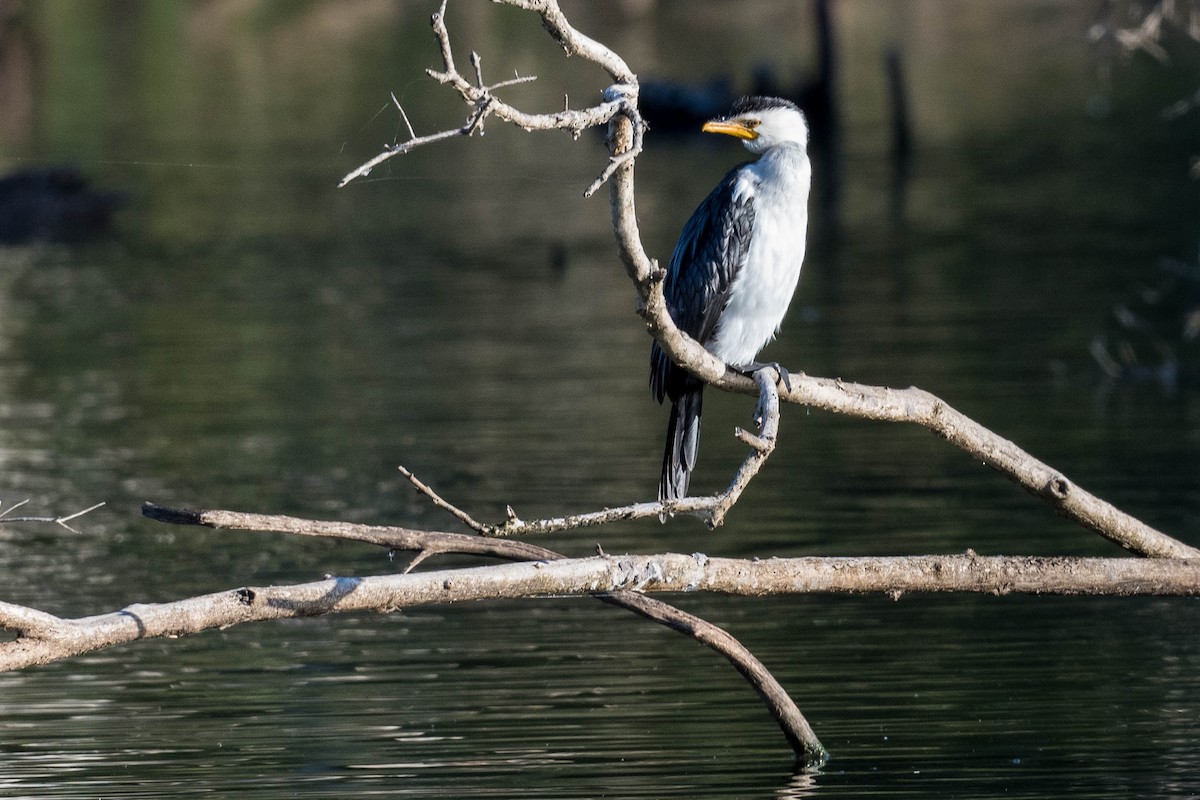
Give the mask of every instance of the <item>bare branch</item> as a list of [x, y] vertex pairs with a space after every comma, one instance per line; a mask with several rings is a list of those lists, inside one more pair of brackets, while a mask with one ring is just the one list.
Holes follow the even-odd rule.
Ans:
[[779, 419], [779, 395], [775, 380], [776, 371], [773, 367], [756, 370], [753, 377], [759, 388], [760, 397], [755, 417], [759, 422], [760, 436], [755, 436], [739, 428], [735, 432], [738, 438], [752, 448], [751, 452], [739, 468], [728, 488], [720, 495], [712, 510], [708, 523], [715, 527], [722, 523], [725, 515], [732, 507], [775, 449]]
[[[785, 395], [792, 402], [870, 419], [919, 423], [998, 470], [1061, 513], [1135, 553], [1152, 557], [1200, 558], [1198, 550], [1156, 530], [1074, 484], [1067, 477], [956, 410], [932, 394], [916, 388], [894, 390], [792, 373]], [[737, 374], [739, 391], [744, 381], [760, 391], [760, 413], [764, 421], [761, 438], [739, 430], [738, 437], [753, 448], [724, 492], [712, 496], [692, 497], [668, 503], [639, 503], [593, 512], [528, 521], [513, 516], [495, 527], [476, 521], [472, 528], [489, 536], [523, 536], [597, 526], [616, 521], [651, 518], [663, 513], [695, 515], [711, 526], [718, 526], [773, 450], [778, 421], [779, 389], [771, 378], [773, 370], [759, 370], [752, 380]], [[455, 507], [441, 499], [448, 509]]]
[[490, 533], [492, 527], [476, 520], [467, 513], [445, 500], [430, 487], [419, 479], [407, 468], [402, 465], [397, 468], [413, 485], [416, 490], [427, 497], [438, 507], [450, 513], [469, 527], [479, 533], [484, 534]]
[[[166, 522], [258, 531], [277, 531], [369, 542], [393, 549], [416, 550], [416, 554], [403, 571], [407, 575], [419, 564], [434, 555], [454, 552], [469, 553], [516, 560], [559, 560], [565, 557], [553, 551], [516, 541], [484, 539], [456, 534], [327, 522], [226, 511], [204, 511], [171, 509], [147, 503], [142, 510], [146, 516]], [[772, 713], [797, 755], [809, 766], [817, 766], [825, 761], [828, 755], [801, 712], [784, 688], [754, 656], [732, 636], [718, 627], [663, 602], [628, 591], [621, 590], [597, 594], [597, 598], [611, 605], [629, 610], [691, 636], [722, 655], [748, 680]], [[442, 499], [431, 489], [402, 467], [401, 471], [437, 505], [462, 519], [461, 512]], [[489, 542], [487, 550], [477, 549], [474, 543]]]
[[[608, 140], [610, 159], [623, 159], [609, 179], [612, 224], [620, 257], [639, 294], [639, 312], [646, 321], [649, 333], [665, 345], [660, 337], [664, 331], [674, 331], [677, 337], [684, 336], [675, 326], [667, 310], [662, 284], [665, 274], [647, 254], [642, 243], [637, 221], [634, 188], [634, 160], [625, 156], [637, 150], [644, 128], [640, 118], [627, 114], [612, 117], [609, 123]], [[621, 86], [608, 89], [621, 95], [621, 102], [626, 109], [637, 109], [636, 89]], [[708, 353], [697, 343], [689, 339], [699, 352]], [[680, 365], [694, 372], [688, 364]], [[674, 359], [676, 354], [668, 350], [669, 355]]]
[[[1200, 558], [1200, 551], [1157, 530], [1081, 488], [1061, 473], [957, 410], [933, 394], [915, 387], [899, 390], [806, 376], [791, 373], [792, 389], [781, 394], [782, 398], [794, 403], [876, 420], [916, 423], [923, 426], [999, 471], [1032, 494], [1044, 500], [1058, 512], [1134, 553], [1153, 557]], [[737, 391], [745, 391], [739, 384]]]
[[[161, 522], [197, 525], [220, 529], [265, 532], [269, 531], [298, 535], [345, 539], [377, 545], [391, 549], [418, 551], [429, 549], [495, 558], [541, 560], [552, 552], [540, 547], [519, 542], [503, 542], [468, 534], [422, 531], [396, 526], [363, 525], [341, 522], [308, 520], [289, 516], [254, 514], [217, 510], [174, 509], [147, 503], [142, 508], [143, 515]], [[512, 549], [507, 545], [517, 545], [517, 550]]]
[[617, 521], [656, 518], [665, 515], [685, 514], [698, 517], [711, 527], [719, 527], [727, 514], [774, 450], [779, 421], [779, 396], [775, 381], [776, 371], [773, 366], [755, 371], [754, 378], [761, 392], [755, 421], [760, 425], [760, 435], [756, 436], [740, 429], [735, 430], [735, 436], [752, 448], [725, 490], [712, 496], [696, 496], [665, 502], [637, 503], [598, 511], [529, 521], [523, 520], [509, 507], [504, 522], [494, 525], [480, 522], [465, 511], [442, 497], [402, 465], [399, 469], [418, 491], [430, 498], [436, 506], [445, 510], [477, 532], [490, 537], [515, 537], [600, 526]]
[[338, 184], [339, 189], [357, 178], [368, 176], [374, 168], [383, 162], [395, 156], [404, 154], [417, 147], [461, 135], [470, 135], [473, 120], [461, 128], [443, 131], [425, 136], [412, 139], [400, 144], [389, 146], [376, 156], [359, 166], [343, 177]]
[[443, 70], [427, 69], [426, 73], [440, 83], [451, 86], [473, 109], [472, 116], [463, 127], [415, 138], [409, 125], [410, 139], [399, 145], [390, 146], [346, 175], [338, 184], [339, 188], [370, 173], [374, 167], [396, 155], [408, 152], [414, 148], [460, 135], [470, 135], [482, 124], [486, 116], [492, 115], [526, 130], [564, 130], [577, 138], [585, 129], [607, 124], [614, 116], [631, 108], [626, 96], [636, 97], [636, 77], [614, 52], [578, 32], [568, 24], [554, 0], [527, 3], [516, 0], [503, 0], [509, 4], [535, 11], [541, 15], [546, 26], [569, 54], [578, 54], [604, 68], [614, 79], [630, 85], [630, 89], [622, 99], [605, 101], [592, 107], [580, 109], [565, 108], [560, 112], [549, 114], [526, 113], [498, 99], [493, 93], [498, 89], [535, 80], [533, 76], [520, 76], [489, 86], [484, 83], [480, 56], [473, 52], [471, 59], [475, 75], [474, 83], [463, 76], [456, 67], [448, 30], [445, 23], [446, 1], [430, 19], [443, 61]]
[[[0, 643], [0, 669], [17, 669], [140, 639], [181, 635], [252, 621], [347, 612], [390, 611], [422, 604], [566, 594], [591, 595], [683, 631], [728, 657], [762, 695], [796, 751], [810, 766], [823, 762], [826, 753], [794, 704], [765, 668], [722, 630], [646, 596], [646, 592], [711, 591], [747, 595], [825, 592], [885, 592], [896, 599], [906, 592], [925, 591], [1199, 595], [1200, 561], [1124, 559], [1053, 559], [963, 556], [930, 556], [907, 558], [822, 558], [743, 560], [664, 554], [652, 556], [600, 556], [583, 559], [536, 560], [499, 566], [362, 578], [335, 578], [296, 586], [248, 587], [163, 604], [137, 604], [117, 612], [70, 621], [12, 604], [0, 603], [0, 626], [19, 632], [18, 639]], [[505, 558], [557, 554], [519, 542], [449, 534], [222, 511], [187, 511], [147, 505], [145, 515], [168, 522], [329, 536], [417, 550], [422, 560], [432, 550], [484, 553]]]
[[[791, 389], [780, 393], [783, 401], [862, 418], [920, 424], [1000, 472], [1068, 518], [1135, 553], [1156, 557], [1197, 558], [1200, 551], [1167, 535], [1074, 484], [1066, 476], [954, 408], [931, 393], [918, 388], [894, 389], [807, 376], [797, 371], [791, 371]], [[662, 277], [656, 266], [639, 285], [646, 288], [640, 310], [648, 327], [670, 359], [722, 390], [754, 395], [759, 389], [751, 380], [721, 362], [671, 323], [662, 292]], [[627, 197], [620, 170], [614, 183], [614, 221], [620, 242], [636, 235], [631, 186]], [[626, 261], [638, 271], [647, 268], [640, 244], [627, 251]], [[625, 241], [623, 252], [632, 245]]]
[[515, 75], [514, 78], [508, 79], [491, 85], [487, 87], [489, 91], [494, 91], [498, 89], [521, 84], [533, 82], [537, 80], [537, 76], [525, 76]]
[[766, 667], [734, 637], [722, 628], [656, 599], [630, 590], [598, 595], [601, 601], [626, 609], [687, 635], [723, 655], [755, 689], [781, 728], [793, 750], [802, 761], [806, 770], [816, 769], [828, 761], [828, 754], [799, 708]]
[[0, 622], [20, 630], [23, 636], [0, 644], [0, 669], [17, 669], [140, 639], [181, 636], [253, 621], [366, 611], [385, 612], [416, 606], [492, 599], [633, 592], [649, 593], [706, 591], [740, 595], [883, 592], [897, 598], [908, 592], [979, 592], [991, 594], [1200, 595], [1200, 561], [1176, 559], [1130, 559], [937, 556], [874, 558], [803, 558], [744, 560], [667, 553], [655, 555], [599, 556], [359, 578], [335, 578], [289, 586], [247, 587], [166, 603], [132, 605], [120, 611], [68, 621], [8, 604], [0, 605]]
[[646, 596], [648, 592], [710, 591], [753, 596], [784, 593], [883, 592], [894, 598], [913, 592], [1200, 595], [1200, 561], [1175, 559], [1097, 559], [957, 556], [924, 556], [905, 558], [809, 558], [752, 560], [709, 558], [703, 555], [602, 556], [563, 560], [555, 553], [519, 542], [449, 534], [222, 511], [187, 511], [146, 505], [146, 516], [170, 522], [330, 536], [420, 551], [419, 559], [432, 549], [471, 552], [507, 557], [545, 554], [550, 558], [498, 566], [361, 578], [336, 578], [294, 586], [248, 587], [162, 604], [134, 605], [118, 612], [70, 621], [12, 604], [0, 604], [0, 625], [20, 633], [17, 639], [0, 643], [0, 669], [17, 669], [144, 638], [184, 635], [251, 621], [349, 612], [390, 611], [423, 604], [554, 595], [592, 595], [683, 631], [726, 655], [766, 699], [796, 751], [810, 764], [820, 763], [825, 753], [800, 713], [764, 667], [722, 631]]

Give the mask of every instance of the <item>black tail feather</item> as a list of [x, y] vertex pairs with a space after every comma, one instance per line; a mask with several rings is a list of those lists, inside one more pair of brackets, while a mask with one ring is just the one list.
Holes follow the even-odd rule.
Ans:
[[699, 447], [703, 383], [679, 394], [672, 403], [659, 490], [659, 501], [682, 499], [687, 496], [691, 473], [695, 466]]

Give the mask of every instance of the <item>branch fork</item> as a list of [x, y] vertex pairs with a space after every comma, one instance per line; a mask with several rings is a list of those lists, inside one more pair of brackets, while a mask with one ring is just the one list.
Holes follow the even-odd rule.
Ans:
[[410, 134], [409, 141], [390, 146], [344, 176], [337, 186], [344, 187], [356, 179], [367, 176], [375, 167], [394, 156], [409, 152], [416, 147], [458, 136], [480, 133], [485, 119], [492, 115], [526, 130], [564, 130], [577, 139], [587, 129], [607, 124], [618, 115], [625, 115], [635, 122], [636, 144], [628, 155], [614, 155], [602, 173], [584, 193], [589, 197], [618, 170], [633, 160], [641, 150], [641, 132], [644, 128], [636, 105], [637, 77], [614, 52], [580, 33], [570, 26], [555, 0], [502, 0], [508, 4], [540, 14], [545, 27], [555, 35], [568, 53], [583, 55], [604, 68], [618, 83], [604, 91], [602, 103], [575, 110], [568, 105], [560, 112], [545, 114], [525, 113], [495, 96], [496, 90], [536, 80], [536, 76], [519, 76], [489, 85], [484, 82], [481, 57], [472, 51], [471, 59], [474, 81], [467, 79], [457, 68], [446, 20], [447, 0], [443, 0], [439, 8], [430, 18], [443, 63], [442, 69], [427, 68], [426, 74], [440, 84], [450, 86], [473, 110], [464, 126], [421, 137], [414, 136], [406, 114], [401, 110]]
[[0, 523], [29, 522], [53, 523], [73, 533], [80, 533], [68, 523], [81, 517], [106, 505], [106, 502], [100, 502], [78, 511], [66, 515], [52, 516], [12, 516], [12, 513], [29, 502], [27, 498], [11, 505], [6, 509], [0, 510]]

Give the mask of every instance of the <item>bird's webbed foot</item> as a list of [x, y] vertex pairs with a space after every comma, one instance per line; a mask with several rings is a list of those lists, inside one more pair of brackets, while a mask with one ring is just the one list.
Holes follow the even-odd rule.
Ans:
[[787, 369], [777, 362], [751, 362], [751, 364], [736, 368], [737, 370], [748, 377], [752, 377], [753, 374], [763, 369], [773, 369], [777, 373], [779, 381], [789, 393], [793, 390], [790, 378], [790, 373]]
[[[766, 369], [775, 370], [777, 377], [777, 383], [782, 383], [787, 391], [791, 393], [792, 387], [789, 370], [776, 362], [761, 363], [756, 361], [750, 364], [736, 369], [748, 377], [752, 377], [759, 371]], [[759, 402], [756, 407], [753, 419], [755, 423], [761, 429], [765, 415], [764, 402], [765, 398], [760, 395]]]

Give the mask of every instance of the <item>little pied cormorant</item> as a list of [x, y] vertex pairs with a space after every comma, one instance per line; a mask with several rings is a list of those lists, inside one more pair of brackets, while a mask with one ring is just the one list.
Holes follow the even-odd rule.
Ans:
[[[802, 111], [790, 101], [771, 97], [750, 97], [737, 102], [728, 116], [705, 123], [702, 131], [732, 135], [760, 158], [731, 169], [687, 221], [670, 260], [663, 286], [668, 309], [676, 325], [722, 361], [741, 370], [755, 367], [754, 357], [777, 333], [797, 284], [805, 251], [811, 167], [807, 152], [808, 130]], [[651, 351], [650, 387], [658, 403], [669, 397], [671, 410], [659, 492], [660, 501], [685, 498], [698, 453], [703, 382], [672, 362], [655, 341]]]

